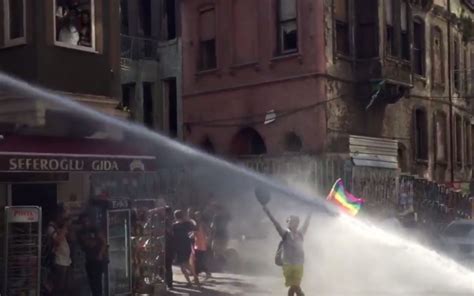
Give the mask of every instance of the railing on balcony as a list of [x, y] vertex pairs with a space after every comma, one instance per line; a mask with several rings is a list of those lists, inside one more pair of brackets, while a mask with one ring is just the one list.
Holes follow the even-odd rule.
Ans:
[[125, 35], [121, 35], [121, 58], [125, 59], [138, 60], [156, 60], [158, 57], [158, 40], [154, 39], [132, 36]]

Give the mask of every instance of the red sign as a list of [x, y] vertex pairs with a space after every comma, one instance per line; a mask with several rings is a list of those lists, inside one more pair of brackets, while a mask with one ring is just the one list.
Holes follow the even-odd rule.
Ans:
[[6, 208], [7, 214], [7, 221], [10, 223], [35, 223], [39, 222], [40, 216], [40, 212], [39, 208], [35, 207], [8, 207]]

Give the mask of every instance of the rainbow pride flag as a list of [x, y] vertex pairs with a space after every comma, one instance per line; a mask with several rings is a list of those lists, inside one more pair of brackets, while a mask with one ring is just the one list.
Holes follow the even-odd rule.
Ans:
[[338, 179], [333, 186], [327, 198], [327, 200], [334, 204], [343, 211], [352, 216], [356, 216], [360, 210], [363, 203], [365, 202], [364, 199], [358, 198], [354, 196], [349, 192], [345, 190], [344, 185], [342, 179]]

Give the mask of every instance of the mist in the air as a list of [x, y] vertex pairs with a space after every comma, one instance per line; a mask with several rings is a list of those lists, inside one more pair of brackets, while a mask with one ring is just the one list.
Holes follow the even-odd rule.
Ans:
[[[308, 295], [474, 295], [474, 273], [439, 255], [433, 251], [405, 238], [395, 230], [373, 225], [368, 222], [343, 216], [332, 215], [319, 193], [302, 184], [295, 184], [290, 180], [290, 186], [209, 156], [131, 123], [111, 118], [71, 102], [67, 99], [33, 87], [4, 76], [0, 76], [0, 83], [5, 90], [36, 99], [43, 99], [48, 103], [82, 118], [84, 122], [100, 124], [116, 131], [121, 131], [126, 140], [159, 155], [159, 164], [163, 167], [182, 167], [189, 179], [180, 185], [188, 188], [188, 195], [195, 195], [197, 200], [202, 195], [211, 194], [214, 200], [228, 208], [232, 216], [230, 227], [233, 236], [230, 246], [240, 254], [235, 263], [235, 272], [245, 272], [256, 275], [255, 284], [270, 291], [285, 291], [280, 269], [272, 263], [279, 239], [272, 225], [262, 210], [253, 193], [257, 186], [266, 186], [273, 194], [268, 206], [283, 225], [288, 215], [298, 215], [303, 219], [308, 212], [313, 212], [313, 219], [305, 240], [306, 260], [303, 287]], [[270, 277], [274, 280], [260, 282], [260, 277]]]

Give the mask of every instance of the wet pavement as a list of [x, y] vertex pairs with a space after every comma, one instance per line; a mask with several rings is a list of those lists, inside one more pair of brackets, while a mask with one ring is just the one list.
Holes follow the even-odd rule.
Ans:
[[[250, 276], [226, 273], [217, 273], [209, 280], [203, 280], [200, 288], [195, 286], [189, 287], [186, 286], [184, 276], [177, 270], [175, 270], [175, 286], [172, 291], [168, 291], [166, 295], [189, 296], [197, 295], [216, 296], [256, 296], [279, 295], [286, 295], [287, 291], [283, 284], [283, 278], [276, 277]], [[385, 291], [371, 289], [371, 287], [367, 287], [364, 291], [356, 291], [342, 285], [340, 293], [332, 291], [333, 292], [315, 291], [313, 285], [314, 281], [309, 280], [303, 286], [307, 296], [311, 296], [315, 295], [320, 296], [471, 296], [474, 294], [445, 291], [429, 291], [429, 287], [425, 287], [426, 291], [399, 292], [387, 290]]]
[[210, 279], [206, 280], [202, 278], [201, 288], [195, 286], [189, 287], [186, 286], [184, 277], [179, 270], [175, 270], [175, 282], [173, 291], [169, 291], [167, 295], [197, 295], [220, 296], [249, 295], [253, 295], [257, 296], [286, 294], [284, 286], [281, 279], [270, 277], [252, 276], [224, 273], [214, 273]]

